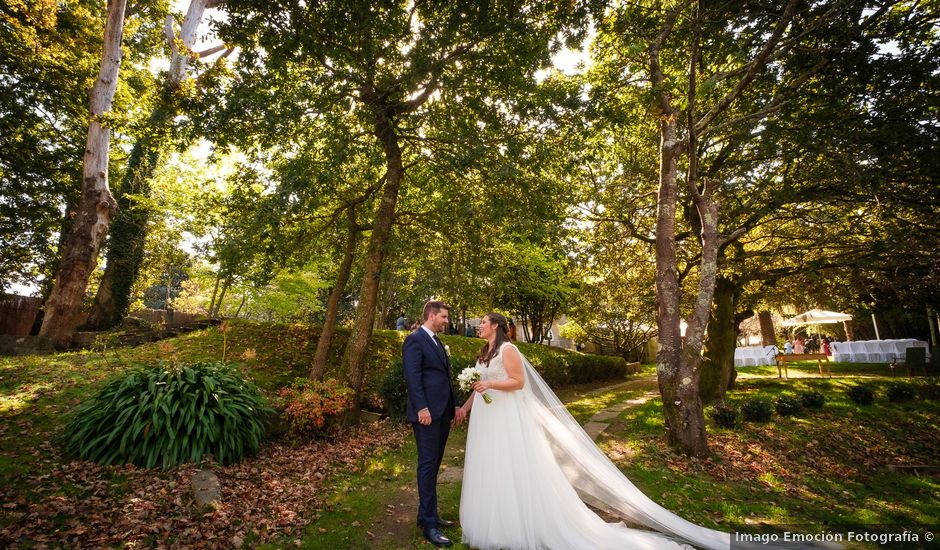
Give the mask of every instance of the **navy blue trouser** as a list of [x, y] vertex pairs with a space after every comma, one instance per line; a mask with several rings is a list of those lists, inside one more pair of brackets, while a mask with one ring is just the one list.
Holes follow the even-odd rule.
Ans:
[[434, 419], [430, 425], [426, 426], [416, 422], [412, 423], [416, 441], [418, 457], [417, 472], [417, 481], [419, 496], [419, 503], [418, 520], [423, 527], [435, 527], [439, 521], [437, 495], [436, 489], [438, 475], [450, 429], [451, 418], [446, 415], [442, 418]]

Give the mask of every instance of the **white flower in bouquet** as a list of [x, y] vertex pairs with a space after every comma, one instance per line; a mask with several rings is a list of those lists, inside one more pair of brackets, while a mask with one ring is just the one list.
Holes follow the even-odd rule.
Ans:
[[[466, 392], [472, 391], [473, 384], [481, 379], [481, 374], [475, 367], [471, 366], [466, 368], [461, 371], [457, 378], [460, 389]], [[482, 395], [485, 402], [488, 404], [492, 402], [491, 397], [484, 392]]]

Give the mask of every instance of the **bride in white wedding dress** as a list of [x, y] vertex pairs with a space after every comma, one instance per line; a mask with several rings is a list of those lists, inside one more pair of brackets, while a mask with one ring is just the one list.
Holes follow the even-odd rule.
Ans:
[[[731, 547], [731, 535], [692, 524], [653, 502], [631, 483], [592, 441], [530, 364], [507, 338], [506, 317], [492, 312], [483, 318], [480, 335], [487, 340], [476, 365], [482, 379], [474, 384], [474, 391], [462, 408], [471, 414], [466, 447], [460, 514], [464, 543], [478, 549], [654, 549], [699, 547], [726, 550]], [[652, 530], [628, 528], [624, 523], [607, 523], [585, 505], [584, 501]], [[480, 395], [487, 393], [493, 402], [487, 404]]]

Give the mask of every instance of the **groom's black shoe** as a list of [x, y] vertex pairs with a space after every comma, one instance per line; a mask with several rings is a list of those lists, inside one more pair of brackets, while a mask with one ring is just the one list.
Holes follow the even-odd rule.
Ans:
[[428, 528], [424, 530], [424, 535], [427, 540], [438, 547], [450, 547], [454, 543], [437, 528]]
[[[442, 519], [438, 519], [437, 526], [439, 528], [448, 528], [457, 526], [457, 522], [455, 521]], [[424, 525], [421, 523], [420, 519], [416, 519], [416, 524], [418, 527], [423, 529]]]

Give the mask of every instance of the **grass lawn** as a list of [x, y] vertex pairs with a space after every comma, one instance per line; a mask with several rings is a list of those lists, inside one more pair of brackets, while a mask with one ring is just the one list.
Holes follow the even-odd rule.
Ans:
[[[227, 545], [253, 547], [262, 538], [284, 531], [350, 506], [343, 495], [353, 494], [370, 475], [395, 480], [406, 467], [408, 480], [395, 486], [413, 486], [413, 448], [398, 443], [407, 432], [404, 426], [393, 426], [372, 434], [365, 430], [338, 441], [292, 449], [276, 442], [266, 447], [258, 458], [218, 470], [226, 500], [251, 510], [223, 510], [214, 515], [194, 512], [188, 487], [194, 464], [167, 470], [148, 471], [129, 467], [99, 467], [93, 464], [63, 460], [54, 439], [70, 419], [77, 405], [92, 395], [106, 379], [140, 363], [217, 361], [223, 358], [233, 363], [268, 396], [295, 377], [306, 376], [318, 336], [316, 327], [236, 321], [223, 330], [215, 327], [155, 343], [129, 348], [114, 348], [40, 356], [0, 357], [0, 547], [20, 536], [24, 547], [43, 544], [112, 546], [116, 529], [126, 527], [134, 532], [129, 542], [147, 545], [160, 540], [193, 542], [226, 532]], [[399, 355], [404, 332], [377, 330], [370, 345], [365, 387], [372, 390], [394, 356]], [[475, 355], [483, 340], [451, 336], [441, 338], [451, 349], [456, 367]], [[336, 373], [348, 331], [339, 331], [329, 356], [327, 374]], [[570, 352], [529, 344], [519, 345], [534, 361]], [[610, 381], [567, 387], [564, 391], [572, 395], [609, 385]], [[385, 498], [374, 483], [361, 493], [379, 503]], [[330, 540], [342, 540], [342, 529], [329, 528]], [[447, 499], [456, 511], [456, 492]], [[304, 493], [306, 502], [301, 502], [297, 493]], [[379, 457], [363, 459], [376, 451]], [[365, 460], [353, 467], [349, 461]]]
[[[756, 530], [764, 525], [787, 526], [794, 532], [839, 531], [839, 527], [884, 525], [896, 531], [940, 525], [940, 478], [887, 471], [886, 464], [935, 464], [940, 450], [940, 402], [919, 400], [893, 405], [884, 397], [887, 386], [899, 380], [869, 375], [867, 366], [854, 366], [832, 380], [808, 377], [783, 380], [742, 376], [729, 398], [732, 402], [751, 397], [773, 398], [778, 395], [813, 390], [823, 393], [827, 399], [824, 409], [789, 418], [776, 417], [767, 424], [744, 423], [737, 429], [720, 429], [709, 421], [709, 442], [714, 455], [704, 460], [686, 458], [673, 452], [663, 441], [661, 403], [658, 397], [623, 412], [597, 441], [627, 475], [651, 498], [690, 521], [722, 530]], [[410, 442], [395, 451], [370, 460], [366, 478], [341, 477], [333, 496], [338, 504], [318, 517], [307, 529], [300, 546], [306, 548], [427, 548], [411, 514], [403, 517], [409, 526], [393, 540], [383, 539], [378, 529], [391, 506], [418, 500], [416, 493], [403, 493], [401, 489], [413, 486], [414, 450]], [[647, 393], [645, 389], [617, 389], [593, 396], [580, 391], [566, 396], [568, 408], [582, 422], [606, 406]], [[442, 516], [457, 518], [460, 492], [459, 483], [439, 484]], [[876, 390], [876, 402], [868, 406], [855, 405], [845, 397], [845, 388], [863, 382]], [[450, 467], [460, 466], [466, 431], [458, 430], [452, 433], [445, 462]], [[461, 540], [459, 527], [446, 532], [455, 541]]]
[[[694, 522], [720, 529], [748, 529], [764, 524], [837, 529], [841, 526], [891, 526], [901, 529], [940, 525], [940, 478], [888, 471], [887, 464], [936, 464], [940, 448], [940, 402], [918, 399], [905, 403], [890, 403], [885, 397], [886, 388], [898, 380], [868, 376], [821, 379], [817, 377], [785, 380], [742, 377], [728, 399], [733, 402], [752, 397], [772, 399], [778, 395], [814, 390], [826, 396], [825, 408], [792, 417], [775, 416], [768, 424], [745, 422], [735, 429], [721, 429], [708, 420], [709, 442], [714, 456], [703, 461], [676, 456], [663, 442], [662, 404], [658, 397], [623, 413], [598, 441], [628, 477], [656, 501]], [[859, 406], [849, 400], [844, 390], [860, 382], [874, 388], [878, 397], [873, 405]]]
[[[895, 405], [884, 397], [888, 386], [908, 378], [889, 378], [887, 365], [831, 364], [833, 379], [819, 378], [814, 361], [789, 365], [790, 379], [778, 379], [775, 367], [742, 367], [731, 402], [754, 396], [767, 397], [813, 389], [827, 396], [824, 409], [763, 424], [746, 423], [732, 430], [708, 426], [712, 457], [701, 461], [678, 456], [664, 444], [661, 404], [658, 397], [624, 411], [597, 441], [622, 469], [652, 499], [693, 522], [725, 530], [766, 524], [835, 529], [846, 525], [880, 525], [914, 528], [920, 525], [940, 525], [940, 479], [889, 471], [887, 464], [938, 464], [940, 449], [940, 402], [919, 399]], [[51, 440], [67, 421], [72, 410], [107, 378], [131, 365], [170, 358], [182, 361], [220, 360], [224, 341], [227, 359], [236, 361], [263, 391], [272, 392], [288, 379], [306, 374], [313, 336], [308, 328], [236, 323], [224, 336], [216, 327], [159, 343], [124, 349], [39, 356], [0, 358], [0, 506], [0, 530], [35, 505], [99, 497], [139, 502], [141, 473], [114, 468], [94, 468], [90, 476], [70, 465], [63, 469]], [[402, 445], [371, 447], [363, 442], [349, 466], [321, 470], [328, 474], [310, 495], [310, 509], [303, 514], [304, 529], [289, 536], [275, 538], [265, 547], [350, 548], [422, 547], [422, 537], [413, 523], [415, 450], [409, 436]], [[648, 381], [594, 393], [611, 382], [569, 386], [558, 393], [581, 423], [608, 406], [655, 390], [655, 367], [645, 364], [639, 374]], [[161, 510], [175, 510], [171, 497], [180, 493], [182, 470], [155, 472], [150, 489], [165, 491]], [[444, 517], [458, 518], [460, 482], [441, 483], [439, 496]], [[382, 361], [397, 352], [402, 334], [385, 330], [378, 335], [374, 361]], [[874, 388], [878, 396], [873, 405], [859, 407], [847, 399], [844, 388], [861, 382]], [[445, 463], [452, 468], [461, 466], [466, 430], [452, 431]], [[444, 338], [458, 356], [473, 354], [480, 341], [453, 337]], [[267, 490], [250, 465], [245, 471], [231, 471], [260, 491]], [[74, 515], [64, 512], [51, 518], [52, 524], [80, 530]], [[308, 460], [294, 457], [278, 450], [284, 464]], [[241, 545], [254, 547], [260, 540], [248, 533]], [[289, 472], [277, 482], [284, 483], [304, 472]], [[348, 460], [350, 453], [334, 447], [335, 456]], [[194, 520], [205, 525], [219, 519], [208, 516]], [[459, 541], [459, 528], [447, 533]], [[50, 490], [50, 473], [57, 484]]]
[[[824, 370], [828, 364], [832, 377], [845, 376], [863, 377], [870, 376], [890, 376], [890, 369], [887, 363], [863, 363], [823, 362]], [[789, 377], [795, 378], [800, 377], [819, 377], [819, 369], [816, 361], [799, 361], [786, 364]], [[738, 376], [743, 378], [752, 377], [759, 377], [778, 376], [778, 371], [776, 365], [764, 365], [760, 366], [737, 367]]]
[[[399, 449], [364, 459], [361, 475], [339, 474], [329, 481], [333, 491], [326, 499], [330, 506], [322, 511], [306, 529], [303, 537], [289, 540], [285, 538], [273, 541], [262, 548], [273, 549], [299, 543], [300, 548], [333, 549], [337, 548], [366, 549], [430, 548], [414, 523], [418, 497], [414, 490], [417, 456], [413, 441], [408, 441]], [[575, 410], [586, 419], [611, 404], [646, 393], [645, 389], [617, 389], [597, 395], [592, 394], [601, 384], [566, 387], [559, 396], [567, 401], [569, 410]], [[460, 484], [456, 482], [440, 482], [438, 486], [439, 509], [442, 517], [456, 520], [459, 516]], [[451, 431], [442, 471], [462, 466], [467, 430], [463, 427]], [[444, 530], [455, 542], [454, 549], [469, 548], [460, 543], [461, 530], [457, 527]], [[407, 508], [408, 512], [400, 515], [401, 526], [389, 521], [387, 517], [399, 506]], [[391, 537], [385, 529], [391, 524], [396, 531]]]

